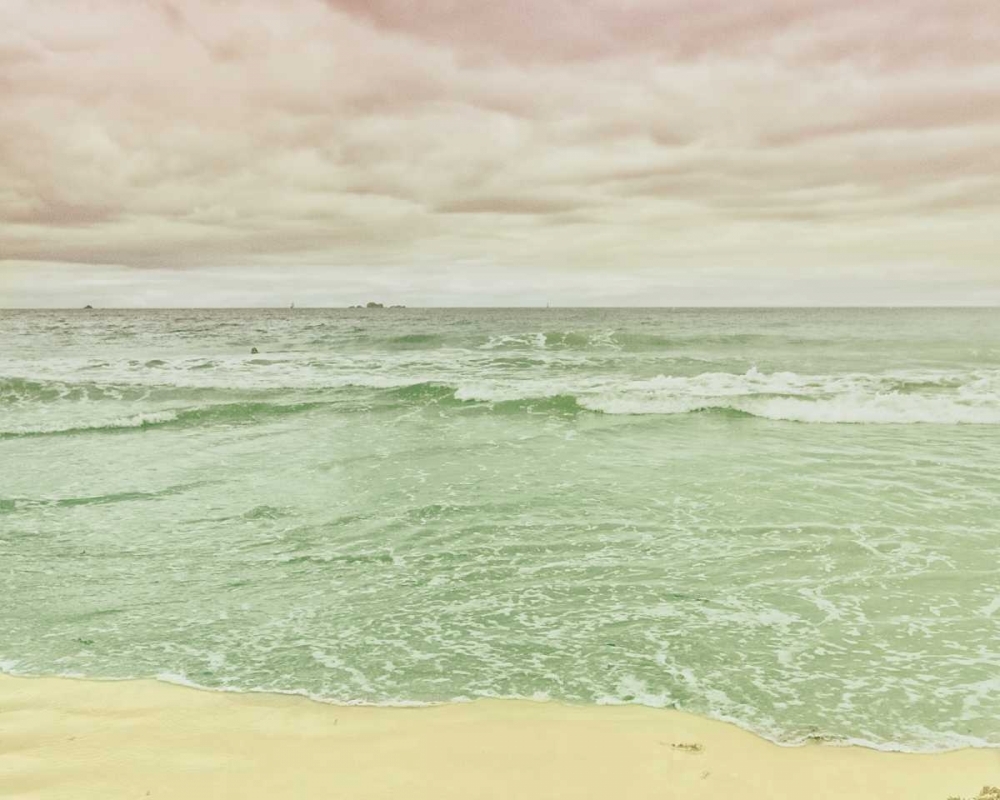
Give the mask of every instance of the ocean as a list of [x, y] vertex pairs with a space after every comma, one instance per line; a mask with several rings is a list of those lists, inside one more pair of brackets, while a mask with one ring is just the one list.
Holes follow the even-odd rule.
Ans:
[[818, 739], [909, 751], [1000, 745], [1000, 315], [996, 309], [509, 309], [259, 310], [0, 311], [0, 664], [6, 673], [114, 678], [151, 677], [225, 690], [293, 692], [342, 703], [418, 704], [489, 697], [548, 699], [580, 704], [641, 702], [729, 720], [783, 744]]

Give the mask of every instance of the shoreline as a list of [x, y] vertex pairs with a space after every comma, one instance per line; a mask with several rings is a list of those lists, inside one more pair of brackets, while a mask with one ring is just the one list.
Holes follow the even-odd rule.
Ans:
[[386, 701], [344, 700], [312, 693], [302, 689], [288, 690], [205, 685], [194, 682], [182, 675], [162, 673], [149, 677], [97, 677], [71, 673], [57, 674], [39, 674], [27, 672], [7, 671], [0, 660], [0, 680], [7, 678], [30, 680], [63, 680], [90, 683], [119, 683], [148, 682], [201, 692], [298, 698], [334, 708], [417, 709], [480, 703], [520, 703], [563, 706], [570, 708], [639, 708], [680, 714], [729, 726], [781, 748], [797, 748], [815, 745], [840, 748], [856, 748], [878, 752], [917, 755], [930, 755], [973, 750], [1000, 751], [1000, 745], [977, 740], [956, 745], [929, 746], [920, 748], [897, 742], [876, 742], [865, 739], [818, 733], [805, 735], [796, 740], [783, 740], [769, 735], [738, 719], [668, 706], [613, 700], [579, 703], [546, 696], [498, 696], [458, 697], [442, 700], [390, 700]]
[[974, 748], [935, 753], [890, 752], [853, 745], [817, 743], [785, 747], [731, 724], [675, 710], [632, 705], [574, 706], [553, 701], [487, 700], [408, 707], [334, 704], [299, 695], [202, 689], [158, 680], [106, 680], [0, 675], [0, 795], [7, 797], [58, 798], [155, 797], [326, 798], [617, 797], [636, 798], [894, 798], [944, 800], [956, 796], [973, 799], [984, 785], [1000, 785], [1000, 749]]

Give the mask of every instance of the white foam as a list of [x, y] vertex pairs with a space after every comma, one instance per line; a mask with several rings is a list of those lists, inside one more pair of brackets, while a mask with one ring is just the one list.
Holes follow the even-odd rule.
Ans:
[[978, 613], [989, 618], [998, 610], [1000, 610], [1000, 594], [997, 594], [991, 602], [981, 608]]
[[[453, 387], [457, 400], [489, 403], [547, 398], [559, 395], [574, 396], [581, 407], [606, 414], [637, 415], [671, 415], [703, 410], [730, 410], [770, 419], [816, 423], [913, 424], [1000, 424], [1000, 369], [900, 370], [876, 373], [802, 374], [787, 371], [763, 372], [754, 367], [742, 373], [712, 371], [693, 375], [660, 375], [648, 378], [623, 380], [619, 374], [604, 372], [600, 364], [585, 366], [572, 360], [573, 369], [550, 370], [549, 358], [565, 358], [548, 349], [541, 367], [520, 369], [514, 374], [482, 349], [366, 354], [276, 353], [260, 364], [244, 355], [216, 356], [207, 370], [201, 357], [158, 362], [154, 369], [138, 361], [103, 362], [95, 367], [89, 360], [54, 358], [32, 364], [24, 380], [50, 382], [62, 397], [74, 389], [84, 399], [93, 388], [99, 397], [114, 399], [122, 388], [219, 389], [230, 391], [314, 390], [355, 388], [390, 389], [430, 383]], [[482, 347], [492, 348], [515, 342], [544, 349], [545, 333], [497, 337]], [[0, 374], [21, 374], [27, 365], [0, 362]], [[120, 427], [144, 424], [141, 416], [117, 421]], [[100, 402], [81, 399], [68, 405], [97, 406]], [[32, 430], [45, 430], [45, 421]]]
[[523, 347], [545, 349], [547, 342], [547, 338], [544, 332], [504, 335], [497, 335], [489, 337], [488, 341], [478, 347], [482, 350], [492, 350], [509, 347], [514, 348]]
[[[691, 376], [660, 376], [642, 380], [620, 381], [599, 377], [568, 379], [479, 380], [461, 382], [454, 395], [459, 401], [502, 402], [547, 398], [559, 395], [573, 395], [582, 408], [607, 414], [628, 415], [673, 415], [705, 410], [730, 410], [770, 419], [811, 423], [900, 424], [1000, 424], [1000, 378], [995, 374], [913, 373], [822, 375], [801, 375], [789, 372], [763, 373], [754, 368], [742, 374], [712, 372]], [[926, 392], [899, 392], [895, 387], [907, 381], [928, 386]]]
[[75, 424], [73, 417], [46, 424], [23, 424], [0, 430], [0, 435], [23, 435], [56, 433], [74, 431], [141, 427], [145, 425], [175, 421], [178, 417], [178, 412], [173, 410], [144, 412], [132, 415], [111, 417], [103, 420], [91, 418], [83, 420]]

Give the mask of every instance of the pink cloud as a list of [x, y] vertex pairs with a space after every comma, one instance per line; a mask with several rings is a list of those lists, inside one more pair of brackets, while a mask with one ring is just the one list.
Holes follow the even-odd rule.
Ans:
[[142, 267], [275, 262], [353, 265], [490, 258], [501, 269], [512, 264], [569, 270], [582, 262], [615, 266], [775, 263], [790, 271], [832, 252], [845, 264], [893, 265], [931, 255], [947, 269], [980, 272], [1000, 256], [995, 239], [981, 233], [1000, 210], [1000, 5], [982, 0], [873, 2], [829, 0], [580, 0], [576, 1], [398, 0], [152, 0], [148, 2], [13, 0], [0, 6], [0, 261], [72, 261]]

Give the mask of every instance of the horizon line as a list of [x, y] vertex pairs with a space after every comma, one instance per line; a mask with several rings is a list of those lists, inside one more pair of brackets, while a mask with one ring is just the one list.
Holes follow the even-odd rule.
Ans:
[[569, 305], [565, 306], [447, 305], [384, 305], [377, 307], [328, 305], [314, 306], [212, 306], [40, 306], [34, 307], [0, 306], [0, 312], [9, 311], [168, 311], [172, 310], [199, 311], [285, 311], [289, 312], [327, 310], [344, 311], [468, 310], [680, 310], [826, 310], [885, 310], [1000, 309], [1000, 304], [977, 304], [969, 303], [936, 305], [914, 304], [887, 305], [883, 304], [862, 305], [842, 304], [816, 305], [695, 305], [691, 304], [671, 305]]

